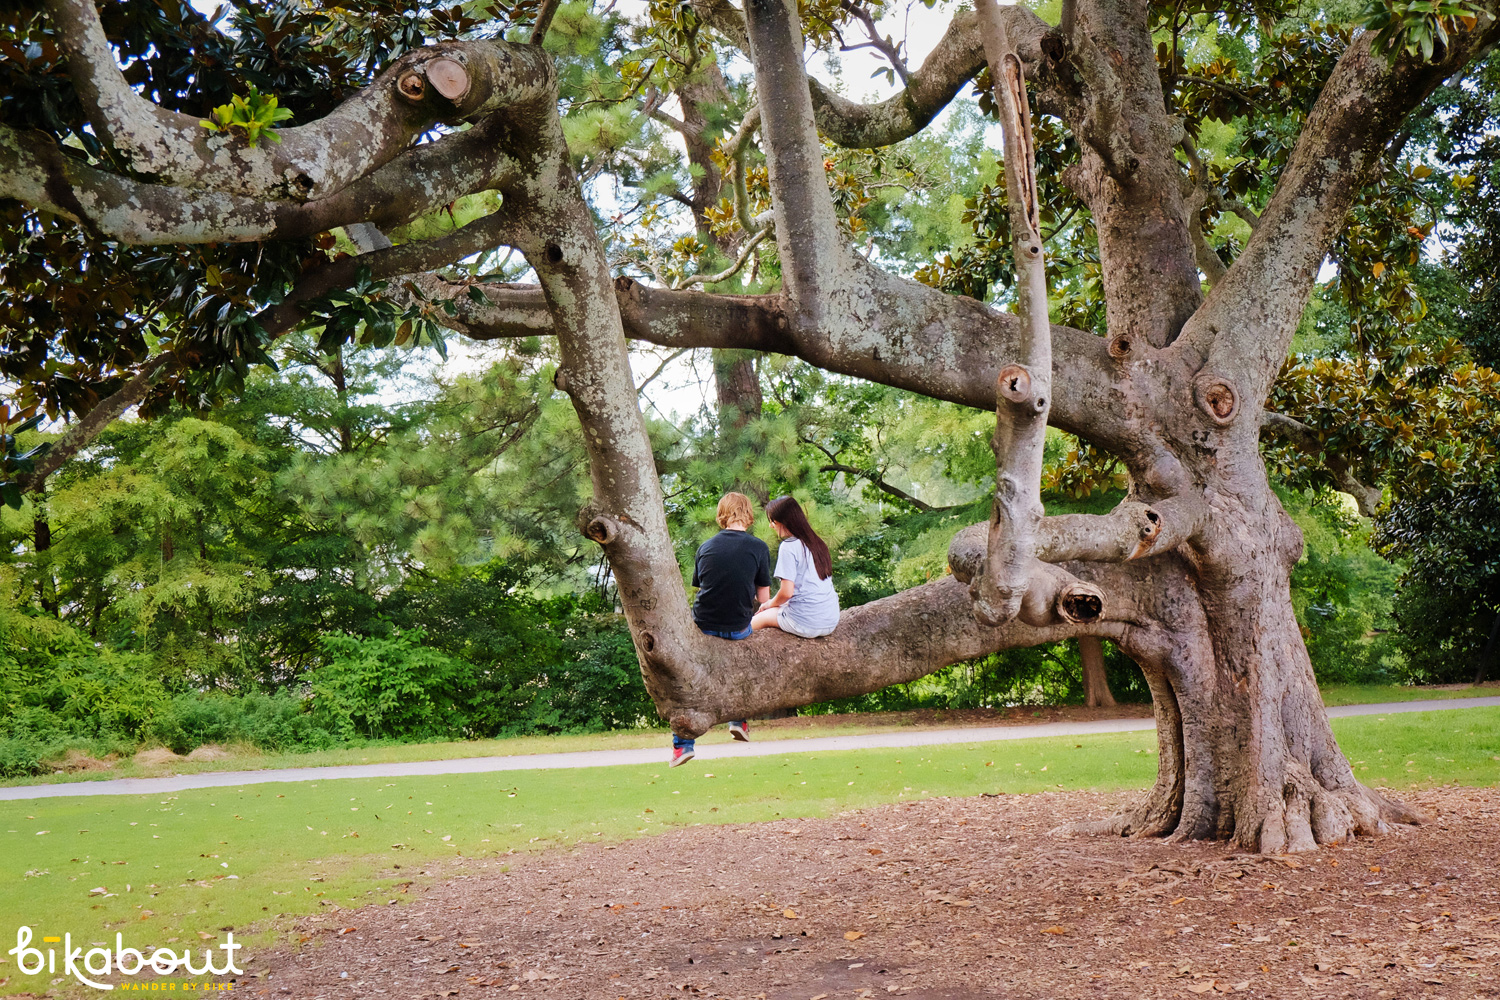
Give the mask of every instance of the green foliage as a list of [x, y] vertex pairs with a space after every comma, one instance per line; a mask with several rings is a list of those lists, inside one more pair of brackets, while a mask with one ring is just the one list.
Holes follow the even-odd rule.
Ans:
[[43, 415], [20, 416], [13, 423], [8, 407], [0, 406], [0, 502], [12, 509], [20, 509], [24, 498], [20, 487], [13, 478], [32, 472], [35, 466], [35, 460], [46, 452], [48, 445], [44, 443], [22, 451], [18, 443], [20, 435], [33, 431], [43, 420]]
[[435, 321], [435, 310], [442, 308], [451, 314], [453, 307], [450, 303], [428, 303], [414, 292], [415, 303], [407, 307], [400, 306], [387, 295], [388, 282], [372, 280], [370, 269], [362, 265], [356, 272], [355, 280], [346, 288], [336, 288], [302, 305], [306, 318], [302, 327], [317, 336], [317, 349], [323, 356], [334, 355], [343, 344], [352, 343], [377, 348], [429, 345], [444, 359], [448, 356], [444, 329]]
[[1389, 682], [1400, 674], [1402, 663], [1391, 642], [1391, 598], [1400, 569], [1380, 559], [1368, 544], [1370, 528], [1354, 514], [1342, 495], [1329, 490], [1305, 496], [1282, 492], [1283, 503], [1304, 535], [1305, 553], [1292, 572], [1292, 599], [1318, 682], [1336, 684]]
[[1391, 59], [1403, 52], [1428, 61], [1445, 51], [1450, 33], [1461, 27], [1471, 30], [1485, 11], [1482, 7], [1467, 3], [1438, 0], [1372, 0], [1361, 13], [1358, 23], [1364, 28], [1377, 32], [1371, 49]]
[[[30, 501], [5, 493], [5, 695], [21, 761], [70, 740], [156, 740], [184, 750], [207, 739], [286, 749], [346, 741], [572, 731], [636, 725], [654, 715], [596, 548], [579, 540], [572, 516], [591, 493], [576, 418], [550, 383], [555, 358], [536, 341], [505, 352], [472, 376], [415, 378], [412, 356], [377, 348], [431, 344], [442, 355], [442, 304], [359, 274], [352, 284], [308, 304], [305, 328], [272, 346], [254, 317], [340, 248], [338, 234], [252, 245], [128, 249], [12, 203], [0, 206], [0, 363], [17, 411], [60, 417], [87, 412], [166, 346], [193, 363], [162, 381], [131, 422], [119, 424]], [[1273, 474], [1318, 500], [1288, 499], [1309, 540], [1293, 594], [1320, 677], [1436, 676], [1389, 645], [1391, 568], [1373, 560], [1358, 529], [1326, 500], [1327, 455], [1346, 456], [1355, 475], [1391, 485], [1392, 514], [1469, 486], [1496, 455], [1496, 339], [1498, 74], [1493, 60], [1475, 65], [1472, 85], [1440, 88], [1395, 155], [1378, 164], [1332, 251], [1339, 276], [1316, 292], [1275, 404], [1312, 427], [1321, 455], [1271, 446]], [[835, 581], [846, 607], [942, 577], [952, 531], [984, 517], [993, 483], [992, 415], [824, 374], [801, 362], [763, 356], [752, 361], [765, 406], [709, 406], [679, 427], [656, 415], [649, 422], [682, 565], [712, 528], [713, 504], [725, 489], [798, 496], [835, 551]], [[637, 17], [575, 1], [560, 6], [545, 44], [558, 68], [564, 131], [580, 174], [614, 186], [615, 204], [596, 219], [618, 271], [672, 285], [721, 269], [748, 237], [730, 196], [727, 142], [754, 100], [750, 81], [689, 4], [654, 0]], [[101, 7], [105, 30], [136, 85], [163, 105], [254, 144], [288, 116], [315, 121], [405, 51], [437, 38], [484, 37], [530, 23], [539, 4], [236, 4], [215, 25], [180, 0]], [[1165, 99], [1195, 145], [1205, 237], [1227, 264], [1240, 252], [1334, 63], [1352, 41], [1348, 4], [1308, 13], [1257, 0], [1150, 6]], [[842, 230], [867, 254], [947, 291], [1004, 303], [1013, 283], [1002, 172], [985, 142], [988, 81], [938, 126], [884, 150], [827, 150], [824, 164]], [[64, 156], [112, 171], [125, 166], [84, 119], [47, 18], [23, 2], [0, 16], [0, 122], [53, 136]], [[1081, 153], [1056, 120], [1038, 114], [1036, 141], [1056, 321], [1103, 333], [1103, 281], [1091, 215], [1061, 179]], [[863, 706], [979, 706], [1081, 698], [1077, 652], [1065, 644], [985, 659], [858, 701]], [[1058, 432], [1049, 433], [1045, 487], [1053, 510], [1108, 510], [1126, 484], [1115, 457]], [[1433, 59], [1463, 4], [1381, 4], [1367, 16], [1385, 48]], [[436, 238], [498, 209], [498, 195], [481, 191], [388, 234], [398, 243]], [[810, 41], [831, 55], [855, 6], [824, 0], [801, 5]], [[643, 100], [708, 93], [694, 108], [696, 158]], [[760, 243], [730, 288], [770, 293], [780, 279], [774, 241]], [[743, 154], [748, 213], [769, 208], [769, 174], [753, 136]], [[1432, 533], [1431, 567], [1495, 547], [1457, 531]], [[512, 280], [525, 267], [488, 252], [456, 265], [460, 274]], [[1145, 697], [1138, 671], [1111, 650], [1111, 682], [1121, 698]], [[1401, 600], [1439, 596], [1437, 568], [1411, 577]], [[1427, 603], [1398, 620], [1411, 637], [1449, 605]], [[33, 455], [4, 440], [5, 480]], [[718, 352], [715, 366], [743, 371], [745, 355]]]
[[238, 695], [212, 691], [180, 693], [163, 702], [142, 729], [142, 736], [148, 743], [158, 743], [184, 755], [204, 744], [234, 745], [243, 744], [267, 751], [302, 751], [326, 749], [347, 741], [311, 712], [305, 698], [287, 691], [267, 692], [251, 691]]
[[148, 656], [96, 648], [85, 636], [55, 619], [18, 608], [8, 599], [15, 579], [0, 575], [0, 777], [39, 773], [69, 750], [80, 750], [97, 757], [134, 746], [168, 693]]
[[468, 714], [461, 711], [462, 697], [473, 679], [468, 665], [422, 644], [425, 633], [421, 629], [404, 632], [395, 631], [388, 637], [323, 636], [322, 643], [327, 662], [307, 674], [315, 718], [342, 738], [390, 738], [400, 735], [421, 740], [461, 737]]
[[275, 124], [294, 117], [290, 109], [278, 106], [278, 98], [273, 95], [262, 95], [252, 83], [246, 96], [235, 95], [229, 103], [215, 107], [211, 119], [200, 120], [200, 125], [210, 130], [241, 135], [250, 147], [255, 148], [263, 136], [275, 143], [280, 143], [281, 139], [274, 129]]
[[1376, 541], [1389, 556], [1409, 560], [1409, 569], [1396, 596], [1394, 612], [1400, 628], [1396, 643], [1405, 655], [1403, 677], [1416, 683], [1448, 683], [1473, 679], [1480, 655], [1500, 613], [1500, 475], [1479, 482], [1436, 489], [1396, 504], [1382, 521]]

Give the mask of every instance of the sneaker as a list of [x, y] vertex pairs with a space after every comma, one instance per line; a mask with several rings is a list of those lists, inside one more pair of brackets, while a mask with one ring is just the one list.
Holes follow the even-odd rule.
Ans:
[[749, 742], [748, 729], [748, 721], [734, 721], [729, 724], [729, 731], [731, 736], [738, 741]]
[[678, 766], [692, 759], [695, 755], [695, 751], [692, 745], [674, 747], [669, 766], [674, 767]]

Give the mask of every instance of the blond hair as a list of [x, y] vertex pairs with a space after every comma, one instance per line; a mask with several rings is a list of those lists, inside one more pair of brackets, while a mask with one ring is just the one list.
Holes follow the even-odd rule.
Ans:
[[753, 525], [755, 514], [753, 505], [747, 496], [737, 492], [730, 492], [722, 497], [718, 504], [716, 520], [720, 528], [725, 528], [734, 523], [741, 523], [747, 528]]

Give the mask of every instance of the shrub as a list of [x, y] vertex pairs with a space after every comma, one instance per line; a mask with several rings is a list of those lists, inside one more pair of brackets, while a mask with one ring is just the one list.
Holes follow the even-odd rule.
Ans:
[[17, 777], [45, 773], [54, 769], [53, 762], [75, 749], [101, 759], [111, 753], [129, 753], [135, 745], [135, 738], [113, 733], [100, 733], [93, 720], [63, 718], [45, 707], [33, 706], [14, 712], [0, 720], [0, 777]]
[[[949, 666], [908, 684], [895, 685], [867, 695], [817, 704], [800, 710], [809, 715], [842, 712], [909, 711], [923, 709], [951, 710], [1029, 705], [1083, 704], [1085, 694], [1077, 643], [1070, 641], [1023, 649], [1008, 650]], [[1114, 697], [1121, 702], [1148, 702], [1152, 699], [1143, 675], [1133, 661], [1110, 642], [1104, 642], [1107, 678]]]
[[557, 661], [538, 676], [526, 710], [503, 728], [504, 734], [588, 732], [644, 726], [657, 717], [656, 710], [644, 686], [637, 657], [624, 617], [602, 609], [598, 601], [591, 597], [582, 602], [593, 611], [566, 606], [567, 616], [561, 619], [563, 642]]
[[423, 644], [425, 630], [394, 631], [389, 637], [324, 636], [321, 643], [327, 662], [307, 674], [315, 720], [343, 740], [361, 738], [397, 738], [409, 740], [462, 737], [469, 724], [469, 707], [465, 693], [475, 689], [475, 667]]
[[198, 746], [209, 743], [246, 743], [263, 750], [278, 752], [324, 749], [337, 745], [339, 739], [311, 716], [308, 701], [285, 691], [272, 694], [255, 692], [234, 696], [219, 692], [181, 694], [171, 699], [148, 723], [143, 734], [149, 740], [159, 742], [178, 753], [186, 753]]

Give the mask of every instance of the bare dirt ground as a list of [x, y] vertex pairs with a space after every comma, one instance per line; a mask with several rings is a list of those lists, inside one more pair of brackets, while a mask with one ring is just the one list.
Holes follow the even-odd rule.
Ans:
[[463, 871], [430, 865], [423, 873], [441, 878], [409, 904], [336, 911], [302, 923], [297, 947], [256, 957], [239, 991], [268, 998], [460, 997], [675, 998], [692, 996], [794, 1000], [897, 996], [922, 1000], [1209, 997], [1226, 994], [1279, 998], [1500, 997], [1500, 790], [1449, 788], [1410, 794], [1431, 820], [1423, 828], [1294, 857], [1242, 855], [1221, 844], [1170, 845], [1157, 841], [1055, 838], [1045, 832], [1066, 820], [1106, 815], [1126, 796], [1074, 793], [937, 800], [880, 807], [828, 819], [692, 828], [621, 844], [462, 862]]

